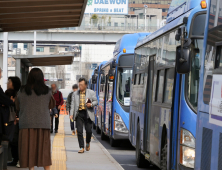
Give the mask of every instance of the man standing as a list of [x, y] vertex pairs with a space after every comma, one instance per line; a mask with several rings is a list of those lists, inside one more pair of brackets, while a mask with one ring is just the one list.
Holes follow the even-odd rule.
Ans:
[[[79, 85], [75, 84], [72, 86], [73, 92], [70, 93], [67, 98], [66, 105], [66, 109], [67, 115], [70, 115], [70, 109], [71, 111], [71, 105], [73, 94], [74, 92], [78, 90], [78, 86]], [[70, 117], [70, 124], [72, 132], [72, 135], [75, 135], [75, 128], [74, 121], [71, 116]]]
[[[58, 116], [55, 117], [55, 133], [58, 133], [59, 115], [61, 107], [62, 106], [64, 102], [62, 94], [57, 88], [57, 85], [56, 84], [52, 84], [51, 86], [53, 95], [55, 100], [56, 100], [56, 108], [58, 111]], [[53, 117], [52, 115], [51, 124], [51, 133], [53, 133]]]
[[86, 151], [89, 151], [90, 149], [90, 145], [92, 133], [92, 122], [95, 120], [94, 111], [93, 107], [97, 105], [98, 103], [95, 92], [89, 89], [87, 89], [87, 80], [84, 78], [80, 78], [79, 81], [79, 90], [73, 93], [73, 99], [74, 99], [71, 106], [71, 114], [73, 114], [74, 115], [69, 117], [71, 118], [75, 118], [73, 119], [76, 120], [78, 136], [78, 140], [80, 149], [78, 152], [79, 153], [84, 153], [84, 147], [83, 128], [83, 124], [85, 125], [86, 135]]

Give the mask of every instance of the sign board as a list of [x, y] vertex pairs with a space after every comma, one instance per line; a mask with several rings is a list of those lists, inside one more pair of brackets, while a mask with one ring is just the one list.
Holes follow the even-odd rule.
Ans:
[[128, 0], [88, 0], [87, 5], [85, 11], [86, 14], [117, 14], [121, 15], [124, 14], [128, 14]]
[[130, 106], [130, 97], [124, 97], [124, 105], [126, 106]]
[[222, 75], [213, 75], [212, 85], [211, 90], [211, 94], [209, 106], [209, 122], [216, 125], [221, 126], [222, 126]]

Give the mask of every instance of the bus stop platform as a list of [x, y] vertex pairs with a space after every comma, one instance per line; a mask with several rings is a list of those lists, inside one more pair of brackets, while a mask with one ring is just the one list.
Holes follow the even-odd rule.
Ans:
[[[109, 153], [97, 139], [93, 136], [91, 142], [91, 147], [90, 151], [86, 151], [82, 154], [78, 154], [79, 147], [78, 142], [77, 135], [73, 136], [71, 135], [72, 133], [70, 127], [70, 123], [69, 116], [65, 115], [60, 115], [59, 125], [59, 129], [57, 134], [52, 133], [51, 137], [52, 157], [52, 165], [50, 169], [53, 170], [75, 170], [73, 169], [80, 170], [105, 170], [103, 169], [110, 170], [123, 170], [123, 169], [119, 164]], [[28, 170], [28, 168], [27, 168], [8, 167], [8, 170]], [[42, 170], [45, 168], [41, 168], [35, 167], [35, 170]]]

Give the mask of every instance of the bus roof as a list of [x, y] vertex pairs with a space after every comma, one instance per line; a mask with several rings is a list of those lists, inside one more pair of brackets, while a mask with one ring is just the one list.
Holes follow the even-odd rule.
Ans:
[[[170, 7], [168, 11], [167, 18], [167, 23], [171, 22], [172, 21], [182, 15], [186, 13], [192, 9], [198, 6], [200, 6], [200, 4], [202, 0], [172, 0]], [[208, 0], [205, 1], [208, 2]]]
[[136, 45], [138, 38], [143, 37], [143, 38], [150, 34], [151, 33], [137, 33], [133, 34], [127, 34], [123, 35], [121, 39], [117, 41], [116, 46], [115, 46], [113, 54], [115, 58], [121, 51], [123, 51], [124, 47], [126, 50], [126, 54], [133, 53], [134, 53], [134, 49]]

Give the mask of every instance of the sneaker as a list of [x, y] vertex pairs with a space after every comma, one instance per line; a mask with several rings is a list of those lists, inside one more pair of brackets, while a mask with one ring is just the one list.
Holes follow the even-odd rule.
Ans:
[[81, 149], [77, 152], [80, 153], [84, 153], [84, 148], [79, 148]]
[[58, 130], [55, 130], [55, 133], [58, 133]]
[[90, 143], [86, 143], [86, 151], [89, 151], [90, 149]]
[[20, 168], [20, 164], [18, 160], [16, 167], [19, 168]]

